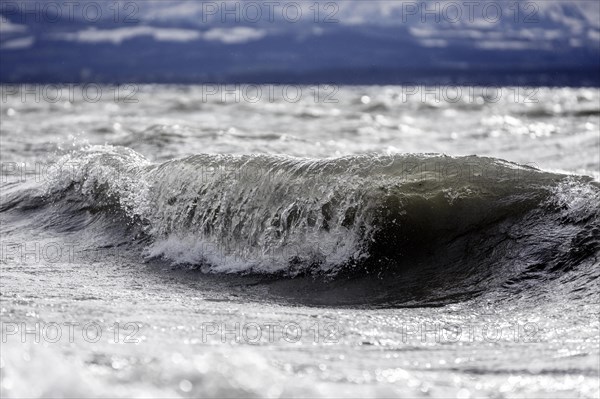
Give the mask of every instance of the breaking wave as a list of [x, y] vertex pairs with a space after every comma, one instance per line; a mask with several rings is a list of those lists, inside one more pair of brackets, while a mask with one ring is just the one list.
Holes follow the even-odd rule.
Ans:
[[[551, 173], [493, 158], [472, 156], [453, 157], [436, 154], [368, 155], [319, 160], [265, 155], [198, 155], [157, 164], [124, 147], [93, 146], [61, 156], [43, 190], [21, 187], [4, 190], [2, 212], [40, 212], [34, 221], [40, 226], [70, 232], [101, 224], [106, 232], [142, 248], [145, 257], [215, 273], [264, 275], [274, 279], [293, 277], [318, 285], [340, 299], [335, 284], [356, 284], [374, 291], [368, 280], [376, 285], [384, 298], [402, 287], [403, 299], [417, 297], [425, 290], [436, 293], [438, 298], [466, 295], [497, 287], [509, 290], [523, 290], [532, 279], [550, 279], [579, 267], [586, 284], [597, 277], [597, 261], [600, 248], [600, 185], [591, 178]], [[313, 276], [326, 277], [316, 283]]]

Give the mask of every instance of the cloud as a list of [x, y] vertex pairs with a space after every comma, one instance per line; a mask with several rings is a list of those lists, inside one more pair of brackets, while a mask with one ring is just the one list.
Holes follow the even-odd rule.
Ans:
[[447, 47], [448, 45], [448, 41], [443, 39], [422, 39], [419, 41], [423, 46], [428, 47]]
[[[539, 48], [543, 46], [540, 43], [523, 41], [511, 40], [500, 40], [496, 41], [490, 40], [484, 40], [475, 43], [475, 46], [482, 49], [491, 50], [524, 50], [534, 48]], [[547, 45], [543, 47], [548, 47]]]
[[158, 41], [167, 41], [184, 42], [198, 39], [201, 37], [201, 33], [195, 30], [185, 29], [163, 28], [158, 28], [147, 26], [138, 26], [134, 27], [127, 27], [123, 28], [99, 30], [94, 28], [72, 33], [64, 33], [55, 35], [54, 38], [70, 41], [74, 41], [91, 43], [104, 42], [111, 42], [115, 44], [119, 44], [126, 40], [141, 36], [151, 36]]
[[35, 41], [35, 38], [32, 36], [25, 37], [12, 39], [4, 41], [0, 44], [0, 49], [4, 50], [9, 49], [21, 49], [31, 47]]
[[591, 40], [596, 41], [600, 41], [600, 31], [591, 29], [587, 31], [588, 35], [588, 38]]
[[214, 28], [205, 32], [189, 29], [161, 28], [146, 26], [138, 26], [134, 27], [129, 27], [103, 30], [92, 28], [76, 32], [68, 33], [61, 33], [54, 35], [54, 39], [88, 43], [111, 42], [114, 44], [120, 44], [126, 40], [141, 36], [150, 36], [159, 41], [165, 41], [184, 42], [201, 39], [209, 41], [217, 41], [226, 44], [238, 44], [260, 39], [267, 34], [264, 30], [245, 27], [223, 28]]
[[204, 32], [203, 39], [211, 41], [219, 41], [226, 44], [238, 44], [261, 39], [266, 35], [266, 31], [260, 29], [256, 29], [248, 27], [236, 27], [232, 28], [217, 28], [211, 29], [205, 33]]
[[0, 17], [0, 33], [4, 34], [9, 33], [22, 33], [27, 31], [27, 27], [24, 25], [15, 24], [1, 16]]

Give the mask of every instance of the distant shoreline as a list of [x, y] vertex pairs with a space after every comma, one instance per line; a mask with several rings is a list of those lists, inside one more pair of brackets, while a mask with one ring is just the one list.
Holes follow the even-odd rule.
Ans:
[[320, 84], [356, 85], [446, 85], [469, 86], [520, 86], [543, 87], [600, 87], [600, 75], [595, 67], [576, 69], [571, 68], [538, 70], [482, 69], [468, 70], [428, 69], [385, 69], [381, 68], [365, 69], [337, 69], [319, 70], [302, 73], [292, 73], [284, 71], [276, 71], [217, 75], [213, 74], [180, 74], [174, 76], [158, 73], [129, 74], [125, 71], [114, 73], [100, 70], [91, 72], [84, 78], [73, 73], [55, 72], [34, 73], [18, 72], [0, 67], [0, 84], [70, 83], [81, 84], [89, 83], [110, 84], [136, 83], [141, 84], [297, 84], [303, 85]]

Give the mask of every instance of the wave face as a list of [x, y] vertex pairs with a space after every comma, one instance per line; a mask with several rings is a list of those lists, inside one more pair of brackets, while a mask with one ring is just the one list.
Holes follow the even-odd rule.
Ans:
[[[256, 274], [280, 277], [326, 276], [328, 291], [335, 293], [337, 280], [350, 284], [375, 279], [390, 285], [381, 295], [392, 293], [399, 287], [411, 298], [425, 289], [448, 296], [477, 292], [494, 287], [523, 289], [530, 279], [548, 279], [588, 263], [590, 269], [580, 277], [588, 282], [600, 250], [599, 185], [590, 178], [551, 173], [497, 159], [473, 156], [454, 157], [432, 154], [346, 156], [342, 158], [319, 160], [260, 155], [200, 155], [154, 164], [132, 150], [123, 147], [93, 146], [62, 156], [43, 193], [30, 190], [8, 191], [2, 210], [52, 208], [52, 216], [42, 217], [36, 222], [71, 231], [101, 224], [112, 232], [118, 228], [144, 250], [147, 258], [162, 258], [173, 264], [195, 266], [206, 272]], [[70, 216], [56, 219], [55, 211]]]

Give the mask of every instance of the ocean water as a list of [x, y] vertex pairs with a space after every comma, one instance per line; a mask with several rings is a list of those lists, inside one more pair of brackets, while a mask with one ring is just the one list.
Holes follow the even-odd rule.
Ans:
[[599, 397], [600, 95], [597, 89], [433, 87], [238, 86], [63, 86], [2, 86], [1, 117], [0, 247], [1, 391], [3, 397], [527, 397]]

